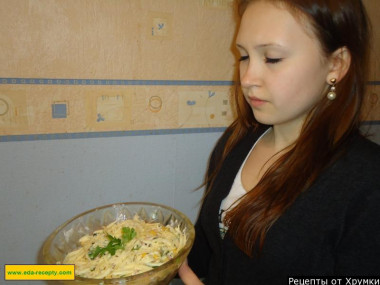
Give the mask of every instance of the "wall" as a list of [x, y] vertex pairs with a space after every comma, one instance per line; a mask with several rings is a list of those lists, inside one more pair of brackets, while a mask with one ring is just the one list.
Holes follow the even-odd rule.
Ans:
[[[234, 27], [228, 1], [148, 0], [67, 0], [0, 0], [0, 115], [0, 189], [1, 193], [0, 206], [0, 272], [3, 277], [4, 264], [36, 264], [43, 241], [53, 230], [68, 219], [86, 210], [105, 204], [128, 201], [146, 201], [165, 204], [179, 209], [195, 222], [202, 191], [194, 191], [202, 182], [209, 154], [215, 142], [232, 117], [229, 101], [235, 59], [230, 51]], [[20, 284], [40, 283], [24, 281]]]
[[[195, 221], [202, 191], [193, 191], [202, 181], [210, 151], [224, 128], [230, 120], [229, 95], [235, 62], [230, 49], [233, 36], [233, 25], [229, 1], [217, 0], [65, 0], [0, 0], [0, 134], [0, 248], [1, 276], [6, 264], [35, 264], [44, 239], [56, 228], [67, 219], [88, 209], [106, 204], [125, 201], [147, 201], [166, 204], [181, 210]], [[380, 113], [377, 106], [369, 117], [365, 127], [370, 126], [371, 138], [380, 143]], [[378, 57], [374, 51], [371, 84], [371, 92], [379, 94]], [[379, 7], [375, 0], [366, 0], [372, 19], [378, 19]], [[379, 42], [379, 30], [375, 29], [376, 47]]]

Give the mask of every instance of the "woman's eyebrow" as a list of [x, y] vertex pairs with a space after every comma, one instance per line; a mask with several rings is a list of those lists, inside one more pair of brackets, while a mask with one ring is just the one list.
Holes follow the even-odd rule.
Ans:
[[[282, 45], [277, 43], [264, 43], [266, 44], [261, 44], [254, 46], [254, 49], [260, 49], [268, 47], [282, 48], [280, 49], [286, 48]], [[242, 44], [236, 43], [236, 47], [239, 48], [244, 49], [246, 48], [241, 45]]]

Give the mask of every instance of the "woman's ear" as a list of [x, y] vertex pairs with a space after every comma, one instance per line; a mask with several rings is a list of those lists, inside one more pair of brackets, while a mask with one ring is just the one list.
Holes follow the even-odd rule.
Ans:
[[336, 79], [336, 82], [339, 82], [346, 74], [350, 66], [351, 62], [351, 54], [347, 47], [342, 47], [337, 49], [337, 50], [333, 52], [329, 59], [330, 65], [330, 70], [326, 80], [327, 83], [331, 85], [330, 80], [334, 78]]

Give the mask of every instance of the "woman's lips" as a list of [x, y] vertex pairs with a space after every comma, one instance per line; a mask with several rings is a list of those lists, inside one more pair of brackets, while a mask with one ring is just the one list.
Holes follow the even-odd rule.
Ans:
[[258, 107], [266, 103], [267, 101], [260, 99], [256, 97], [249, 97], [248, 99], [251, 106], [254, 107]]

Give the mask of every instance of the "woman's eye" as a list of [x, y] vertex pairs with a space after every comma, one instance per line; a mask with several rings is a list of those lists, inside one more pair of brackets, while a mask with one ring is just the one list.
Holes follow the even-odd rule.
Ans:
[[239, 60], [240, 61], [244, 61], [248, 59], [250, 57], [248, 56], [241, 56]]
[[266, 63], [275, 64], [281, 61], [283, 59], [281, 58], [271, 58], [265, 57], [265, 61]]

